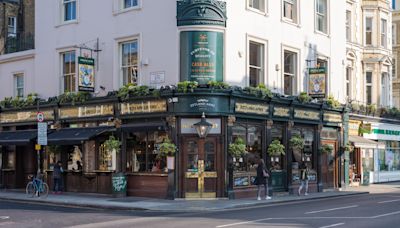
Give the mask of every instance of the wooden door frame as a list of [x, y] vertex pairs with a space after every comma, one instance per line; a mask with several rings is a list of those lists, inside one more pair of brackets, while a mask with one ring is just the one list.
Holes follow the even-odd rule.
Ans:
[[[321, 146], [327, 144], [334, 144], [334, 163], [333, 180], [333, 188], [339, 188], [339, 166], [338, 145], [338, 141], [336, 140], [321, 140]], [[322, 172], [321, 170], [321, 174], [322, 176]], [[325, 190], [325, 185], [324, 188]], [[321, 165], [323, 165], [322, 163]]]
[[185, 144], [188, 140], [195, 140], [199, 144], [203, 140], [203, 142], [209, 138], [214, 138], [216, 144], [215, 149], [216, 147], [215, 156], [215, 162], [217, 175], [216, 194], [217, 198], [219, 197], [223, 197], [224, 192], [225, 174], [224, 169], [225, 159], [222, 147], [221, 139], [222, 135], [209, 135], [205, 139], [200, 139], [197, 135], [190, 134], [186, 135], [180, 135], [180, 146], [181, 150], [179, 154], [179, 160], [178, 158], [179, 164], [178, 185], [179, 197], [184, 198], [185, 196], [185, 190], [186, 184], [185, 180], [186, 168], [185, 166], [187, 161], [186, 154], [184, 150]]

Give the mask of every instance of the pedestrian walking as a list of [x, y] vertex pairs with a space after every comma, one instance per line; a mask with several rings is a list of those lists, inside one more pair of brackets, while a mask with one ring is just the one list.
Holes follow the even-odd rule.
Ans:
[[300, 168], [300, 182], [301, 182], [298, 190], [298, 194], [300, 197], [302, 189], [305, 188], [305, 191], [304, 195], [308, 196], [308, 184], [309, 180], [308, 179], [309, 169], [306, 163], [304, 162], [303, 162]]
[[257, 175], [255, 180], [255, 184], [256, 184], [258, 188], [257, 195], [257, 200], [261, 200], [261, 196], [262, 186], [264, 186], [265, 195], [265, 199], [268, 200], [272, 198], [268, 196], [268, 184], [269, 172], [265, 164], [263, 159], [259, 159], [257, 170]]
[[53, 192], [57, 194], [60, 194], [62, 190], [62, 173], [64, 172], [63, 170], [61, 161], [56, 161], [58, 162], [54, 165], [53, 172]]

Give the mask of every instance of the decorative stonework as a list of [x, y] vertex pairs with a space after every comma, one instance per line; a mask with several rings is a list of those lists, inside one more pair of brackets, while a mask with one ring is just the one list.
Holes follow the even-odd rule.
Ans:
[[198, 25], [210, 25], [226, 27], [226, 2], [219, 1], [215, 0], [178, 0], [177, 3], [177, 26]]

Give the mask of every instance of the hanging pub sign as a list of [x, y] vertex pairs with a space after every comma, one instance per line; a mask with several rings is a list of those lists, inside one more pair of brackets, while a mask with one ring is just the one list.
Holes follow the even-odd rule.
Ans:
[[80, 57], [78, 57], [78, 62], [79, 76], [78, 85], [79, 91], [95, 92], [94, 91], [95, 78], [94, 75], [94, 59], [90, 58]]
[[210, 31], [185, 31], [181, 33], [180, 49], [181, 47], [180, 58], [180, 69], [181, 81], [196, 81], [200, 84], [206, 84], [210, 81], [223, 81], [223, 33]]
[[310, 68], [309, 71], [309, 95], [313, 98], [325, 98], [326, 96], [326, 70], [323, 66], [319, 68]]

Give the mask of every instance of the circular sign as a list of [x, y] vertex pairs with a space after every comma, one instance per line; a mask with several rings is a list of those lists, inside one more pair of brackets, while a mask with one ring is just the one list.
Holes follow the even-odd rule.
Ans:
[[38, 112], [37, 115], [37, 121], [39, 122], [43, 122], [44, 120], [44, 114], [42, 112]]

